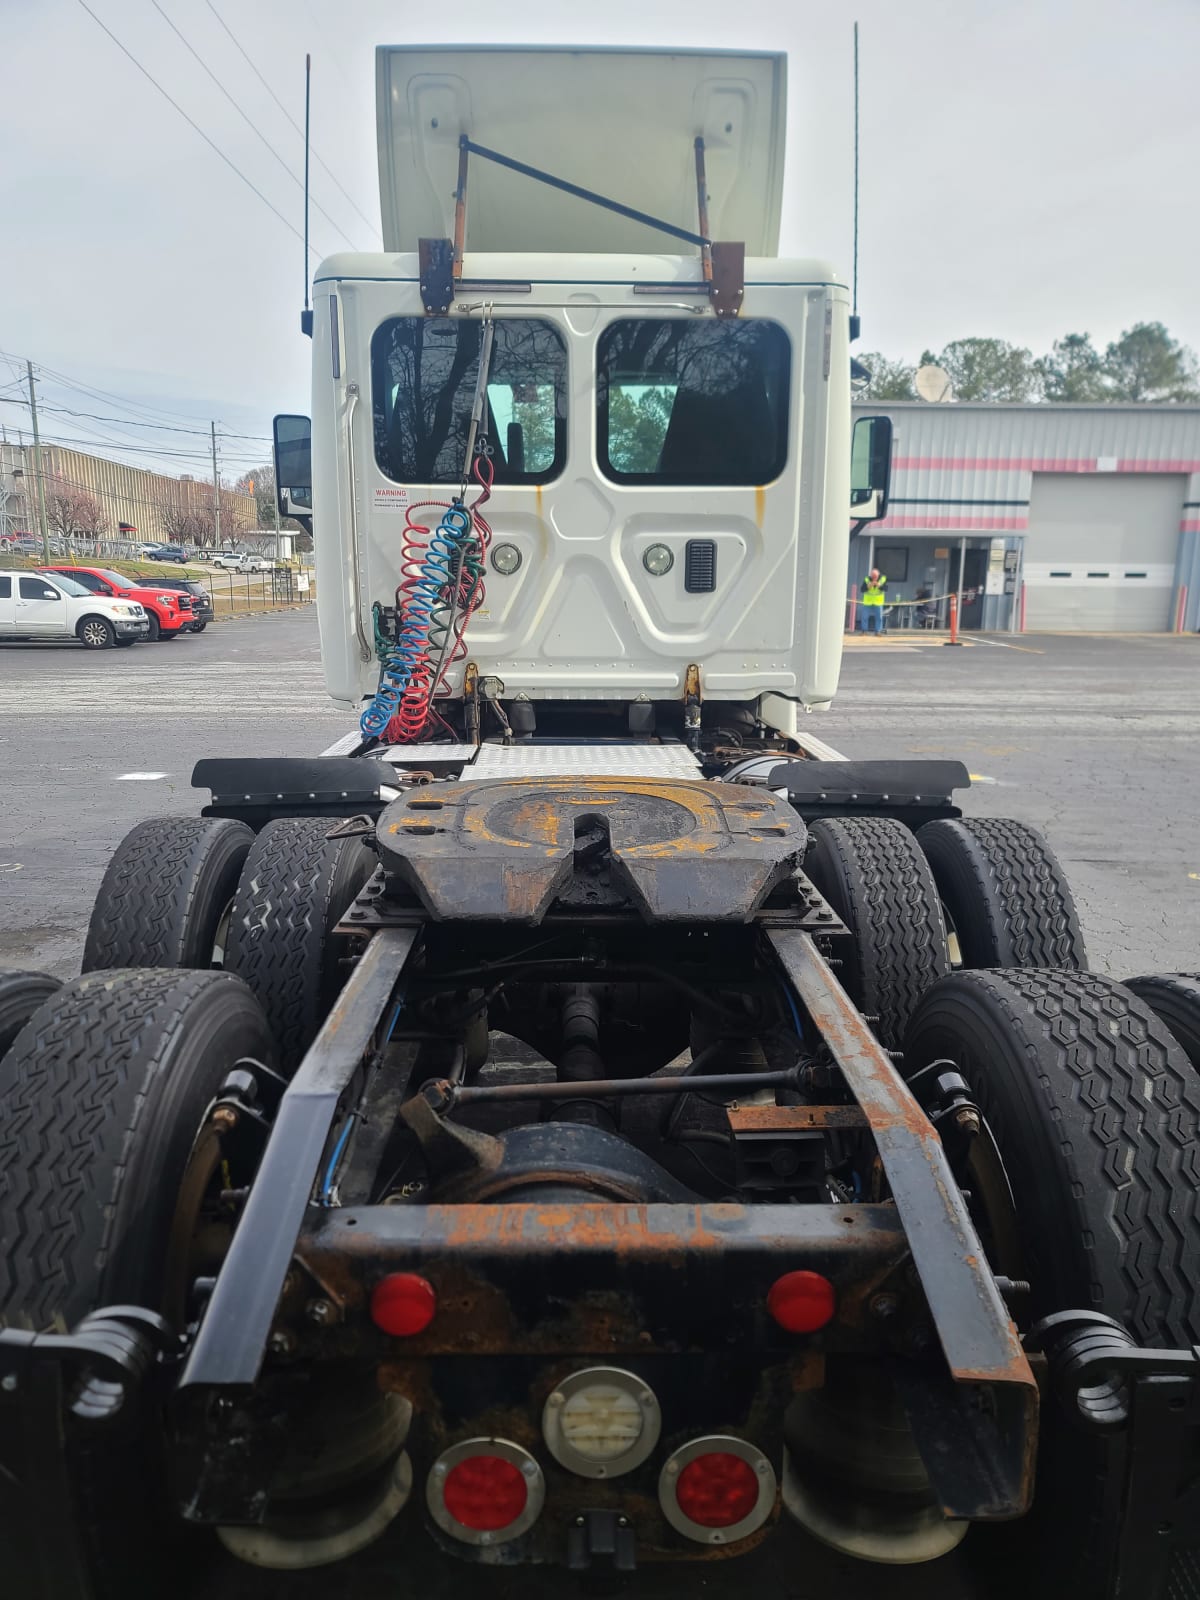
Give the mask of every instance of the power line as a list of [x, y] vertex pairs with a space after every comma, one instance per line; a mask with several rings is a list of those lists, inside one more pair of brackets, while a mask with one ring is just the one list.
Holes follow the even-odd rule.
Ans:
[[[180, 426], [175, 424], [157, 423], [135, 419], [83, 412], [52, 405], [42, 405], [39, 410], [80, 418], [111, 423], [126, 427], [135, 427], [208, 437], [208, 430]], [[270, 436], [240, 434], [221, 429], [222, 437], [257, 441], [265, 443], [272, 442]], [[7, 401], [6, 403], [25, 404], [21, 401]]]
[[[152, 5], [180, 40], [202, 69], [287, 175], [303, 192], [304, 184], [266, 137], [228, 89], [161, 6], [158, 0], [151, 0]], [[345, 232], [340, 225], [314, 198], [311, 204], [356, 251], [360, 248]]]
[[[304, 131], [263, 75], [217, 10], [212, 0], [204, 0], [207, 6], [253, 73], [300, 137], [304, 139]], [[336, 175], [313, 146], [312, 155], [359, 217], [374, 233], [382, 237], [380, 228], [363, 213], [338, 179]]]
[[[287, 218], [236, 165], [192, 117], [187, 113], [154, 76], [91, 9], [85, 0], [77, 0], [80, 5], [131, 62], [230, 169], [293, 234], [303, 242], [303, 235]], [[320, 258], [320, 254], [310, 245], [310, 252]]]

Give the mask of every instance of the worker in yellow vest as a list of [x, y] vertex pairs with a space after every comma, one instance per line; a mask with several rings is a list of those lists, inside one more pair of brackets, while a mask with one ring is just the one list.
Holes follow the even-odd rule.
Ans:
[[884, 610], [887, 579], [877, 568], [872, 568], [862, 586], [862, 600], [865, 630], [869, 633], [882, 633], [884, 629]]

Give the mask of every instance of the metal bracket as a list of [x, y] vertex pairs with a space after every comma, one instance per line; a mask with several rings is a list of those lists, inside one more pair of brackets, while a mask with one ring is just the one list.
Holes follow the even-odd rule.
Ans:
[[745, 245], [741, 242], [713, 242], [711, 247], [712, 275], [711, 303], [718, 320], [738, 318], [744, 301], [745, 281]]
[[419, 242], [419, 283], [423, 305], [427, 315], [446, 315], [454, 299], [455, 285], [455, 244], [451, 239], [421, 238]]
[[572, 1571], [585, 1572], [597, 1567], [618, 1572], [632, 1572], [636, 1570], [636, 1534], [627, 1516], [612, 1510], [590, 1509], [577, 1516], [567, 1533], [567, 1568]]

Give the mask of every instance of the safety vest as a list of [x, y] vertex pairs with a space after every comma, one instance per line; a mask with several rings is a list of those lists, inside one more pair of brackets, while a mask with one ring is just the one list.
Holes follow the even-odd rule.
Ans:
[[869, 577], [864, 581], [862, 602], [864, 606], [883, 606], [885, 599], [884, 591], [887, 581], [886, 575], [881, 575], [876, 584]]

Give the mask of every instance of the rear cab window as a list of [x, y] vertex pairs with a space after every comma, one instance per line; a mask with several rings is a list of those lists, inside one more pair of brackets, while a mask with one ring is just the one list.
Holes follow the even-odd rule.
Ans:
[[600, 336], [597, 355], [597, 445], [601, 472], [618, 483], [757, 486], [779, 477], [788, 457], [791, 348], [785, 329], [768, 319], [728, 322], [633, 318], [612, 322]]
[[[401, 483], [460, 483], [478, 374], [482, 324], [462, 318], [399, 317], [384, 322], [373, 335], [371, 351], [375, 459], [384, 476]], [[506, 318], [497, 321], [486, 391], [488, 397], [476, 450], [490, 458], [497, 484], [543, 484], [558, 476], [565, 467], [567, 356], [561, 333], [553, 324], [537, 318]]]

